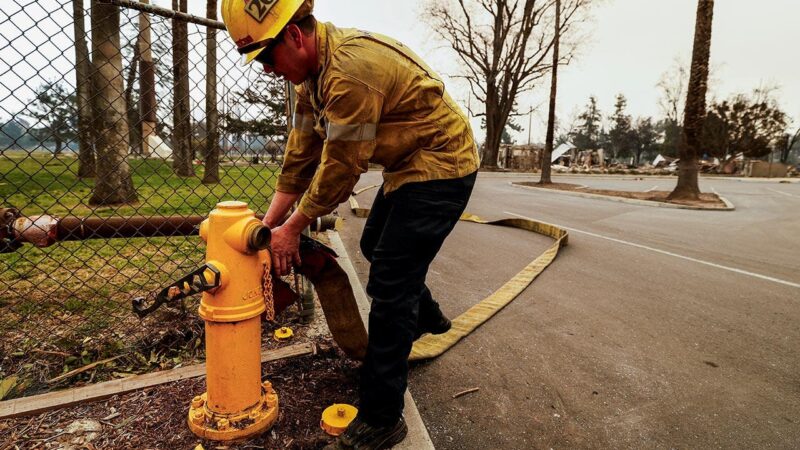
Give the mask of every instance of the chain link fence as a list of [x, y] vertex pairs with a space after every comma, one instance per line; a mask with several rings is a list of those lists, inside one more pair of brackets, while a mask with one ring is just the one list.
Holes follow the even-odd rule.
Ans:
[[[0, 400], [179, 365], [202, 356], [202, 322], [195, 316], [193, 301], [162, 308], [141, 321], [131, 310], [131, 298], [153, 292], [201, 265], [204, 250], [198, 237], [124, 237], [56, 242], [49, 246], [17, 245], [9, 236], [14, 219], [44, 215], [98, 219], [135, 216], [204, 217], [221, 200], [247, 201], [256, 212], [263, 212], [273, 193], [286, 137], [285, 85], [265, 76], [259, 65], [241, 66], [239, 56], [226, 34], [205, 26], [88, 0], [21, 0], [0, 5], [0, 208], [8, 208], [0, 237], [0, 299]], [[80, 371], [97, 361], [108, 361], [92, 370]]]

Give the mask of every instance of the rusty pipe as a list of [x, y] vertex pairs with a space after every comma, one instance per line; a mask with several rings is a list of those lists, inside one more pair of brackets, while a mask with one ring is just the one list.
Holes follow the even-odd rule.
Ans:
[[95, 217], [83, 218], [72, 216], [60, 218], [48, 215], [37, 215], [39, 216], [20, 217], [15, 220], [13, 226], [13, 233], [16, 241], [30, 243], [38, 247], [46, 247], [61, 241], [73, 241], [95, 239], [178, 236], [188, 236], [197, 234], [197, 227], [205, 218], [201, 216], [151, 216], [109, 217], [105, 218]]
[[[17, 209], [10, 208], [0, 209], [0, 240], [5, 239], [10, 249], [22, 243], [30, 243], [38, 247], [48, 247], [56, 242], [95, 239], [134, 238], [185, 236], [197, 235], [199, 225], [206, 217], [197, 215], [187, 216], [141, 216], [83, 217], [69, 216], [62, 218], [45, 214], [32, 216], [22, 216]], [[321, 231], [335, 227], [336, 217], [326, 216], [315, 221], [314, 231]], [[260, 219], [264, 216], [256, 215]]]

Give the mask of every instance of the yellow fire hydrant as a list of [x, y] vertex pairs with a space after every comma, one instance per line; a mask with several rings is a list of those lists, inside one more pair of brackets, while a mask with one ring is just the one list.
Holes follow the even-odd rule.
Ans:
[[270, 233], [243, 202], [227, 201], [219, 203], [200, 227], [200, 235], [207, 243], [206, 266], [217, 271], [204, 273], [204, 277], [219, 277], [217, 288], [203, 293], [198, 313], [205, 320], [206, 350], [207, 392], [192, 399], [188, 417], [189, 428], [198, 436], [214, 440], [232, 440], [254, 435], [269, 429], [278, 418], [278, 398], [269, 381], [261, 382], [260, 346], [261, 336], [261, 315], [265, 310], [263, 273], [269, 273], [270, 255], [268, 251]]

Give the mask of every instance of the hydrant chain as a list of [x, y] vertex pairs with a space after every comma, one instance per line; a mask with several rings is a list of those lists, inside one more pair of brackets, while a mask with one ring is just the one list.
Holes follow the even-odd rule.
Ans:
[[265, 315], [266, 319], [270, 321], [274, 321], [275, 317], [274, 300], [273, 295], [271, 274], [269, 262], [265, 261], [263, 265], [262, 287], [264, 303], [266, 308]]

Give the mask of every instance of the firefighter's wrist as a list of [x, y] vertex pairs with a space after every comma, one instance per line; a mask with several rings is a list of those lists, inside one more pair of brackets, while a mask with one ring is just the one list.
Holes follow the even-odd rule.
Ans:
[[294, 233], [299, 234], [307, 227], [313, 222], [313, 219], [308, 217], [304, 214], [299, 211], [295, 211], [290, 217], [282, 226]]
[[287, 216], [281, 217], [275, 217], [269, 213], [265, 216], [263, 221], [264, 225], [271, 229], [281, 225], [284, 223]]

